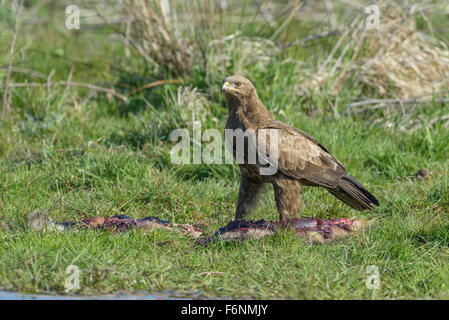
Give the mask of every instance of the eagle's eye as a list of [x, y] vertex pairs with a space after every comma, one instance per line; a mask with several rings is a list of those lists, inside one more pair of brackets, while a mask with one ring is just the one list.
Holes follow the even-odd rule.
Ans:
[[235, 87], [240, 87], [241, 86], [241, 82], [236, 82], [235, 85]]

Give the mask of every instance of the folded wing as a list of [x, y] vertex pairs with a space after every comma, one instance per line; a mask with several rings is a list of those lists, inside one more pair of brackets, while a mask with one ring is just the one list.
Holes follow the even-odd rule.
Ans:
[[[288, 177], [299, 180], [305, 184], [325, 187], [330, 192], [339, 199], [354, 209], [361, 210], [372, 209], [372, 205], [379, 205], [378, 200], [370, 193], [357, 181], [348, 174], [343, 164], [332, 156], [327, 149], [312, 137], [300, 130], [279, 122], [275, 122], [264, 129], [273, 129], [277, 130], [278, 155], [277, 167], [280, 172]], [[270, 150], [269, 144], [275, 142], [268, 139], [267, 142], [266, 150]]]

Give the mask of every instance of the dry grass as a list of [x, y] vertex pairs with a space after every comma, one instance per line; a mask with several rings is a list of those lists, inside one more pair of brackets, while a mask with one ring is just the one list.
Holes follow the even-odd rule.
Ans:
[[213, 117], [210, 112], [208, 108], [210, 102], [207, 98], [207, 96], [200, 92], [199, 92], [197, 88], [185, 87], [180, 86], [177, 92], [176, 103], [180, 111], [182, 119], [187, 122], [192, 121], [200, 121], [205, 122], [207, 117]]
[[[445, 44], [431, 39], [418, 30], [414, 19], [415, 15], [422, 15], [430, 25], [426, 15], [429, 10], [438, 10], [438, 5], [423, 4], [401, 7], [391, 1], [377, 1], [381, 13], [379, 29], [368, 30], [365, 26], [365, 13], [359, 10], [363, 4], [356, 1], [348, 1], [348, 12], [357, 13], [350, 24], [337, 21], [331, 1], [315, 3], [292, 1], [282, 4], [271, 2], [255, 7], [250, 5], [251, 18], [240, 16], [241, 21], [230, 23], [229, 18], [235, 8], [233, 1], [224, 3], [207, 0], [177, 1], [119, 0], [116, 9], [122, 11], [122, 24], [114, 24], [114, 29], [121, 34], [125, 42], [133, 47], [146, 61], [148, 66], [158, 74], [187, 78], [195, 68], [204, 71], [206, 80], [219, 78], [231, 68], [235, 73], [248, 74], [250, 69], [264, 69], [274, 54], [278, 54], [285, 44], [283, 32], [287, 30], [290, 22], [299, 20], [320, 21], [315, 29], [317, 34], [330, 28], [338, 28], [340, 37], [325, 59], [319, 61], [315, 66], [298, 61], [297, 76], [299, 84], [293, 87], [300, 94], [322, 92], [326, 87], [326, 92], [336, 96], [349, 82], [358, 87], [358, 94], [375, 95], [379, 97], [401, 99], [431, 94], [449, 86], [449, 50]], [[264, 21], [272, 30], [272, 37], [243, 36], [236, 25], [242, 24], [245, 20]], [[104, 4], [96, 7], [98, 12], [107, 23], [108, 17], [103, 13]]]
[[417, 14], [422, 14], [426, 9], [414, 6], [406, 13], [399, 6], [392, 2], [378, 1], [381, 13], [379, 29], [366, 30], [363, 16], [359, 15], [350, 27], [343, 31], [336, 45], [325, 61], [315, 69], [305, 69], [301, 67], [299, 72], [305, 74], [305, 80], [298, 86], [301, 92], [313, 91], [330, 85], [332, 94], [337, 94], [348, 81], [356, 84], [361, 83], [363, 92], [376, 93], [383, 97], [390, 97], [403, 99], [428, 94], [449, 86], [449, 51], [444, 43], [433, 43], [422, 33], [418, 31], [413, 16]]
[[[138, 53], [142, 56], [150, 67], [175, 76], [182, 76], [189, 72], [197, 65], [203, 65], [205, 61], [205, 53], [208, 41], [219, 36], [222, 29], [219, 27], [222, 13], [222, 8], [207, 0], [180, 1], [174, 2], [163, 0], [154, 1], [142, 0], [119, 0], [116, 8], [121, 11], [127, 22], [120, 27], [114, 26], [115, 30], [123, 36], [124, 40], [136, 49]], [[100, 6], [97, 6], [97, 12], [106, 22], [112, 25]]]
[[255, 70], [265, 70], [269, 62], [280, 50], [273, 41], [265, 38], [242, 36], [241, 32], [237, 32], [228, 36], [209, 42], [207, 54], [208, 62], [208, 74], [214, 74], [218, 78], [225, 74], [226, 70], [233, 69], [234, 73], [244, 75], [248, 74], [250, 69]]
[[[301, 1], [296, 0], [271, 8], [268, 4], [260, 5], [254, 4], [243, 5], [235, 1], [185, 0], [175, 1], [159, 0], [155, 1], [141, 0], [121, 0], [113, 4], [115, 11], [122, 12], [122, 18], [117, 20], [128, 22], [119, 24], [113, 22], [106, 13], [111, 11], [111, 5], [107, 6], [105, 1], [95, 7], [99, 16], [117, 32], [121, 35], [125, 43], [133, 47], [145, 60], [149, 68], [159, 74], [166, 74], [176, 77], [189, 77], [193, 70], [198, 69], [206, 73], [206, 81], [212, 75], [220, 74], [219, 78], [232, 65], [232, 69], [243, 74], [254, 64], [263, 66], [272, 54], [279, 51], [274, 41], [279, 40], [287, 33], [289, 24], [295, 19], [295, 15], [301, 8]], [[242, 36], [241, 26], [255, 22], [255, 20], [271, 26], [271, 37]]]

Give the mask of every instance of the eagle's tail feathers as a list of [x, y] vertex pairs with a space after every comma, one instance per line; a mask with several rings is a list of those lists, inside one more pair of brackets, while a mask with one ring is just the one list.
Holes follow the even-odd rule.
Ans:
[[365, 210], [369, 210], [373, 208], [372, 204], [379, 206], [378, 200], [369, 192], [356, 180], [348, 175], [342, 178], [336, 188], [329, 188], [328, 191], [352, 208], [361, 211]]

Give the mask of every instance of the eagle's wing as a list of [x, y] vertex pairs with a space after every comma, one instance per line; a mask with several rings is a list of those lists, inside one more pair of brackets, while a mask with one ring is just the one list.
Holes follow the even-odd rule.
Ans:
[[[342, 163], [333, 157], [327, 149], [306, 133], [298, 129], [276, 121], [263, 129], [277, 129], [278, 147], [278, 170], [289, 177], [309, 182], [313, 184], [325, 187], [335, 188], [338, 184], [341, 178], [347, 174], [345, 168]], [[269, 139], [267, 139], [267, 143], [266, 150], [270, 150]]]

